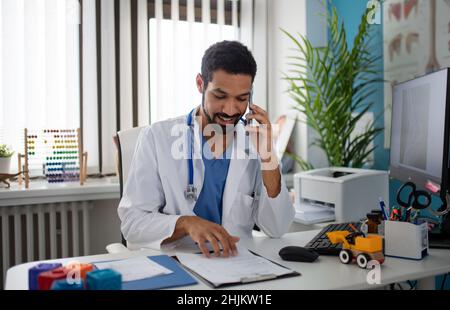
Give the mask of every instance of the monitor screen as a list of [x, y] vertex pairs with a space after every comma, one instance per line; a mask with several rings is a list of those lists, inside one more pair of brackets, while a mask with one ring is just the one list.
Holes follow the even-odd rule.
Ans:
[[409, 81], [398, 84], [393, 87], [391, 142], [390, 157], [390, 176], [404, 182], [411, 181], [421, 188], [427, 188], [430, 181], [447, 189], [448, 169], [448, 122], [446, 122], [449, 104], [449, 70], [445, 69]]

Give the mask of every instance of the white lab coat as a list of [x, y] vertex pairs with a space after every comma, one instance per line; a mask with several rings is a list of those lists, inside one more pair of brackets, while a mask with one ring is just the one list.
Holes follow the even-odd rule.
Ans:
[[[186, 115], [176, 118], [156, 123], [142, 130], [137, 143], [135, 152], [118, 210], [121, 221], [121, 230], [130, 248], [146, 248], [161, 249], [162, 241], [172, 236], [178, 219], [182, 215], [195, 215], [193, 211], [196, 201], [186, 199], [184, 194], [188, 181], [188, 166], [186, 158], [175, 159], [171, 152], [180, 140], [186, 145], [188, 139], [170, 135], [175, 125], [187, 132]], [[295, 212], [283, 180], [281, 186], [281, 191], [276, 198], [269, 198], [261, 177], [260, 161], [256, 159], [231, 159], [223, 196], [222, 225], [230, 234], [244, 238], [251, 238], [255, 222], [269, 237], [281, 237], [288, 229], [293, 220]], [[204, 174], [204, 166], [201, 157], [201, 145], [199, 125], [195, 119], [194, 124], [194, 185], [197, 189], [197, 196], [201, 192]], [[235, 127], [236, 135], [245, 135], [245, 127], [240, 123]], [[233, 143], [233, 151], [242, 152], [239, 145]]]

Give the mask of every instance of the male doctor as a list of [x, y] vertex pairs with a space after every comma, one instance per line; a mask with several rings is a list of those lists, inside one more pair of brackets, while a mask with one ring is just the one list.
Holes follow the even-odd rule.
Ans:
[[[270, 237], [279, 238], [287, 231], [294, 217], [294, 211], [281, 175], [276, 156], [272, 149], [272, 128], [266, 111], [251, 103], [252, 86], [256, 73], [256, 63], [250, 51], [241, 43], [233, 41], [223, 41], [210, 46], [202, 58], [201, 74], [196, 76], [196, 86], [203, 96], [202, 104], [186, 115], [156, 123], [142, 130], [138, 140], [129, 174], [118, 209], [122, 232], [130, 247], [147, 247], [159, 249], [164, 245], [175, 245], [186, 239], [195, 242], [206, 257], [211, 255], [207, 246], [208, 242], [214, 251], [214, 255], [226, 257], [237, 254], [236, 244], [242, 238], [251, 238], [254, 224]], [[256, 120], [260, 126], [249, 126], [248, 121]], [[181, 127], [183, 135], [176, 134]], [[248, 107], [251, 112], [246, 114]]]

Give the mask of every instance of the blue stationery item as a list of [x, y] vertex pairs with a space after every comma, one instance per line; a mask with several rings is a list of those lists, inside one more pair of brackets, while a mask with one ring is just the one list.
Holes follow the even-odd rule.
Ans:
[[165, 255], [159, 255], [157, 256], [149, 256], [148, 258], [170, 270], [174, 272], [172, 273], [139, 280], [123, 282], [122, 287], [123, 290], [143, 290], [158, 289], [191, 285], [199, 283], [183, 269], [174, 259], [169, 256]]
[[122, 289], [122, 275], [119, 273], [111, 269], [98, 269], [87, 273], [87, 279], [86, 277], [87, 285], [87, 290], [118, 290]]
[[58, 280], [53, 282], [51, 289], [52, 290], [84, 290], [84, 285], [83, 280], [70, 284], [69, 283], [66, 279], [61, 279], [63, 280]]
[[386, 206], [384, 200], [381, 198], [379, 198], [379, 202], [380, 208], [382, 212], [383, 218], [385, 220], [389, 219], [388, 218], [386, 211]]
[[41, 263], [29, 269], [29, 290], [38, 290], [38, 277], [40, 273], [52, 270], [63, 266], [62, 265], [61, 263]]

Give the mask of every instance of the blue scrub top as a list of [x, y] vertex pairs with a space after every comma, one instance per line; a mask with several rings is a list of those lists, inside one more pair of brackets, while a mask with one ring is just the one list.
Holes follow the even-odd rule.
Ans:
[[222, 219], [222, 210], [223, 194], [228, 172], [230, 161], [230, 156], [231, 146], [229, 146], [221, 158], [214, 159], [208, 143], [205, 146], [206, 140], [202, 135], [202, 156], [205, 170], [204, 175], [203, 187], [194, 207], [194, 213], [198, 216], [202, 218], [221, 225]]

